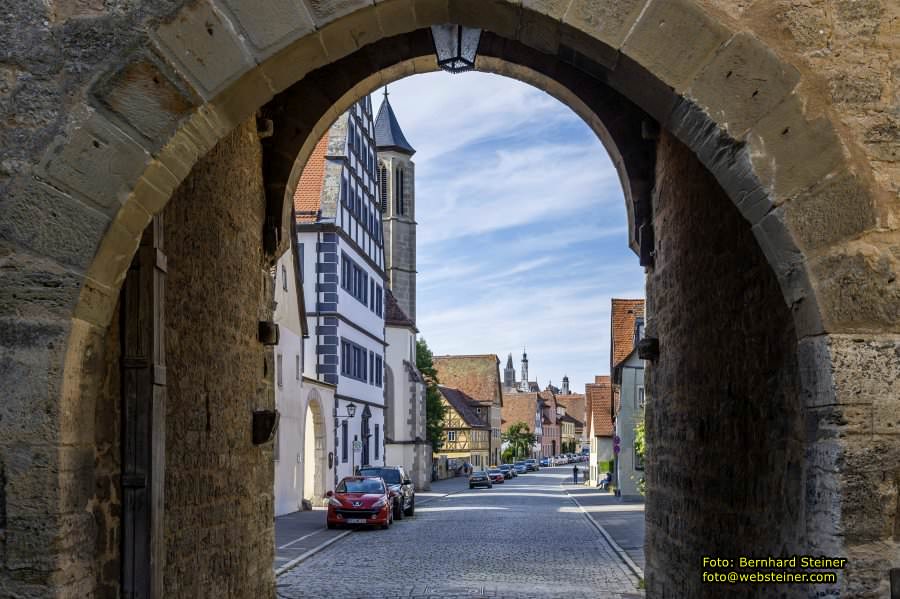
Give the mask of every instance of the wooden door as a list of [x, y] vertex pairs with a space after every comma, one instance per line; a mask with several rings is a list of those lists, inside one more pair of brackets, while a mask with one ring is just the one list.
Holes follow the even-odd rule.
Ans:
[[162, 597], [164, 556], [163, 507], [166, 378], [164, 334], [164, 312], [166, 257], [163, 251], [163, 218], [158, 215], [146, 229], [140, 246], [127, 275], [121, 295], [122, 340], [122, 595], [130, 599], [154, 599]]

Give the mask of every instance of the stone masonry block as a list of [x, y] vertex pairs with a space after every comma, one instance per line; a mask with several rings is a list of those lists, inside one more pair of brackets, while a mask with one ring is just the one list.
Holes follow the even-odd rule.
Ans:
[[212, 97], [254, 64], [247, 51], [242, 45], [231, 23], [209, 1], [199, 1], [182, 9], [174, 21], [161, 25], [151, 36], [163, 52], [199, 90], [205, 100]]
[[[748, 137], [754, 169], [763, 184], [771, 190], [774, 202], [778, 203], [816, 184], [838, 168], [843, 159], [842, 145], [829, 122], [823, 118], [809, 122], [805, 119], [801, 99], [792, 95], [751, 128]], [[816, 149], [816, 159], [807, 159], [807, 153], [811, 147]]]
[[375, 8], [376, 16], [381, 30], [385, 36], [392, 36], [411, 31], [417, 28], [415, 14], [410, 0], [376, 0]]
[[783, 62], [771, 50], [752, 35], [741, 32], [727, 42], [691, 84], [687, 94], [705, 108], [716, 122], [723, 124], [733, 138], [738, 138], [751, 126], [786, 97], [798, 83], [800, 75], [796, 68]]
[[76, 193], [109, 217], [113, 217], [127, 197], [133, 185], [149, 160], [149, 155], [142, 147], [99, 115], [93, 114], [66, 138], [60, 139], [48, 150], [38, 170], [62, 189]]
[[861, 234], [876, 225], [876, 209], [872, 197], [854, 174], [846, 171], [836, 174], [829, 174], [818, 184], [784, 204], [786, 221], [801, 246], [809, 252]]
[[372, 6], [373, 0], [304, 0], [317, 27], [321, 27], [339, 18], [347, 15], [357, 10]]
[[68, 318], [77, 299], [82, 277], [70, 267], [65, 266], [51, 259], [19, 251], [10, 253], [0, 258], [0, 318], [33, 319], [39, 321], [46, 321], [58, 318]]
[[110, 222], [109, 216], [75, 198], [37, 180], [31, 180], [21, 189], [0, 199], [0, 236], [13, 240], [39, 254], [52, 258], [60, 263], [83, 271], [88, 267], [96, 251], [98, 244]]
[[830, 353], [837, 401], [841, 403], [864, 402], [871, 403], [883, 399], [889, 399], [900, 407], [900, 336], [871, 335], [831, 335], [830, 340]]
[[500, 36], [515, 40], [518, 36], [522, 16], [520, 2], [512, 2], [508, 0], [449, 0], [450, 22], [473, 27], [483, 27], [490, 23], [490, 30]]
[[190, 91], [185, 90], [183, 84], [174, 83], [152, 58], [139, 56], [110, 77], [102, 81], [93, 92], [102, 105], [119, 116], [145, 138], [151, 145], [154, 150], [167, 139], [180, 121], [199, 103], [199, 99]]
[[220, 0], [221, 4], [233, 15], [233, 19], [246, 34], [257, 58], [261, 58], [297, 39], [312, 32], [314, 27], [310, 14], [306, 11], [301, 3], [294, 0], [268, 0], [264, 3], [250, 0]]
[[[561, 40], [561, 23], [559, 15], [555, 18], [533, 10], [528, 10], [528, 4], [527, 0], [523, 5], [522, 17], [518, 37], [523, 44], [541, 52], [552, 55], [558, 54]], [[567, 0], [564, 4], [569, 4]]]
[[690, 0], [652, 0], [622, 45], [622, 52], [628, 55], [678, 91], [683, 90], [697, 72], [706, 64], [717, 49], [730, 38], [730, 32], [720, 22], [711, 18]]
[[344, 18], [330, 22], [320, 28], [321, 38], [329, 59], [333, 61], [343, 58], [362, 47], [376, 41], [383, 36], [374, 10], [360, 10]]
[[810, 259], [810, 270], [825, 325], [830, 332], [869, 331], [883, 333], [900, 333], [900, 259], [890, 251], [862, 240], [852, 242], [827, 254]]
[[[613, 49], [619, 49], [646, 4], [648, 0], [625, 0], [617, 2], [597, 2], [590, 0], [573, 0], [569, 5], [562, 16], [563, 23], [607, 45]], [[558, 12], [560, 6], [550, 6], [551, 11]]]
[[262, 68], [275, 94], [283, 91], [301, 79], [309, 72], [326, 64], [328, 60], [320, 33], [316, 32], [304, 36], [262, 63]]
[[429, 27], [436, 24], [442, 24], [450, 22], [448, 0], [412, 0], [413, 8], [416, 18], [417, 25], [420, 27]]

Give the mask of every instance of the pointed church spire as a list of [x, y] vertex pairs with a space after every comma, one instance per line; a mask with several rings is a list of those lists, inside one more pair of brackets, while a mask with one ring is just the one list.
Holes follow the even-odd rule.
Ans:
[[384, 93], [384, 98], [377, 114], [375, 125], [375, 140], [378, 151], [394, 151], [406, 154], [412, 156], [416, 151], [410, 144], [405, 137], [388, 99], [388, 95], [387, 86], [385, 86]]

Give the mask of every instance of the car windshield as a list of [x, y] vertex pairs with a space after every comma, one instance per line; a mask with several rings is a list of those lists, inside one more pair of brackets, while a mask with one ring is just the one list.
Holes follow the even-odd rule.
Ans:
[[492, 474], [502, 474], [502, 471], [498, 469], [494, 469], [489, 471]]
[[486, 473], [482, 472], [478, 471], [480, 472], [473, 472], [471, 476], [473, 478], [484, 478], [486, 477]]
[[365, 493], [369, 494], [380, 493], [384, 493], [384, 487], [382, 481], [375, 479], [364, 479], [360, 480], [345, 480], [340, 482], [336, 489], [337, 493]]
[[367, 468], [360, 470], [360, 474], [364, 476], [370, 476], [381, 477], [387, 484], [400, 484], [402, 483], [399, 471], [395, 469], [385, 468]]

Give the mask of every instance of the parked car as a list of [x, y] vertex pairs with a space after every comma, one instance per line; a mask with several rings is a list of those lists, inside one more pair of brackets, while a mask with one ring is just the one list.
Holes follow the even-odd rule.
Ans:
[[548, 467], [551, 466], [551, 459], [548, 457], [542, 457], [539, 462], [540, 466], [544, 467]]
[[524, 474], [530, 471], [526, 462], [522, 461], [514, 462], [514, 467], [516, 471], [517, 475], [520, 474]]
[[381, 477], [390, 489], [398, 494], [394, 506], [394, 520], [402, 520], [404, 516], [413, 516], [415, 508], [415, 488], [403, 466], [386, 466], [382, 467], [365, 467], [360, 469], [359, 476]]
[[469, 477], [469, 488], [472, 489], [478, 486], [483, 486], [488, 488], [492, 488], [493, 484], [492, 480], [486, 471], [473, 471]]
[[487, 471], [492, 482], [496, 484], [501, 484], [505, 483], [505, 476], [503, 472], [499, 469], [490, 469]]
[[380, 526], [386, 530], [393, 522], [393, 508], [394, 494], [380, 477], [353, 476], [342, 479], [333, 491], [327, 491], [328, 504], [326, 522], [329, 529], [344, 525], [357, 525]]
[[511, 464], [502, 464], [499, 468], [503, 473], [505, 478], [509, 479], [514, 478], [517, 476], [514, 466]]
[[541, 468], [540, 467], [537, 460], [532, 458], [533, 459], [529, 459], [525, 460], [526, 466], [528, 467], [529, 471], [537, 471]]

